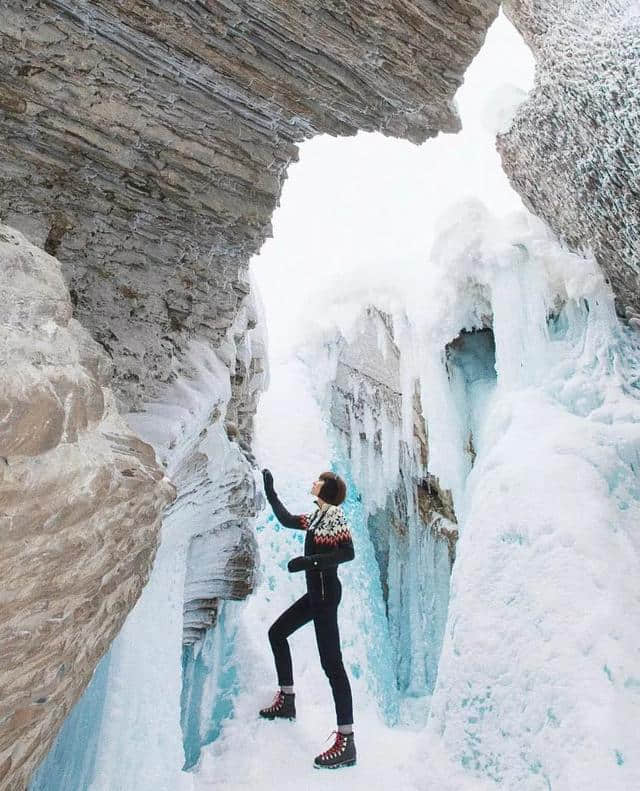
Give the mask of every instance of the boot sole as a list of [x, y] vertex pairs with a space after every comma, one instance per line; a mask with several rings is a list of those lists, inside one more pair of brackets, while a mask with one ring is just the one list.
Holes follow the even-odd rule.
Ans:
[[356, 765], [356, 761], [354, 758], [353, 760], [344, 762], [334, 765], [324, 765], [315, 763], [313, 764], [314, 768], [319, 769], [338, 769], [346, 767], [351, 767]]
[[261, 714], [258, 715], [263, 719], [269, 720], [272, 721], [277, 719], [281, 719], [291, 721], [295, 721], [296, 717], [294, 716], [290, 716], [288, 717], [276, 715], [272, 716]]

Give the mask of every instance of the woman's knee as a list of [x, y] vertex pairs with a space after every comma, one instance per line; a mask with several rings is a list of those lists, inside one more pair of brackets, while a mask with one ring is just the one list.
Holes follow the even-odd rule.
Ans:
[[346, 674], [342, 660], [342, 656], [340, 654], [332, 657], [321, 657], [321, 665], [328, 679], [341, 677]]
[[276, 622], [268, 629], [268, 636], [269, 640], [272, 645], [285, 641], [286, 639], [282, 634], [282, 633], [277, 622]]

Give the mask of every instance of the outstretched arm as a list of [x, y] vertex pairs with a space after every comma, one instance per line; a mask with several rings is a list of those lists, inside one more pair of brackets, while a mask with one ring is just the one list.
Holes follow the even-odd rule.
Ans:
[[280, 501], [273, 487], [273, 477], [270, 471], [266, 468], [262, 470], [265, 493], [268, 500], [278, 521], [284, 526], [289, 528], [306, 530], [308, 526], [308, 519], [306, 515], [294, 515], [289, 512]]

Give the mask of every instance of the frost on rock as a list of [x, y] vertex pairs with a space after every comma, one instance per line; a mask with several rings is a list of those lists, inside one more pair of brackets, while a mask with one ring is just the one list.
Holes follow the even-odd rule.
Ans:
[[498, 139], [498, 146], [508, 178], [531, 210], [548, 222], [555, 232], [575, 250], [592, 250], [615, 292], [619, 316], [640, 318], [640, 148], [636, 139], [640, 124], [640, 16], [637, 0], [506, 0], [504, 10], [533, 49], [537, 64], [534, 90], [518, 112], [510, 130]]
[[[165, 518], [158, 557], [149, 584], [113, 646], [104, 713], [91, 791], [107, 791], [120, 787], [165, 789], [169, 791], [190, 787], [190, 777], [181, 771], [187, 755], [200, 748], [199, 738], [205, 739], [211, 699], [206, 693], [219, 680], [215, 672], [206, 687], [193, 683], [196, 678], [190, 663], [220, 641], [207, 633], [217, 628], [219, 612], [227, 603], [223, 600], [237, 598], [253, 590], [257, 553], [252, 526], [258, 503], [251, 454], [242, 447], [243, 437], [251, 433], [257, 399], [266, 379], [266, 359], [259, 308], [250, 292], [218, 352], [193, 342], [187, 359], [192, 372], [190, 379], [179, 379], [160, 402], [150, 404], [145, 412], [128, 415], [137, 430], [154, 444], [170, 475], [177, 483], [179, 495]], [[187, 724], [195, 719], [203, 721], [205, 730], [194, 735]], [[237, 434], [229, 431], [230, 423], [238, 426]]]

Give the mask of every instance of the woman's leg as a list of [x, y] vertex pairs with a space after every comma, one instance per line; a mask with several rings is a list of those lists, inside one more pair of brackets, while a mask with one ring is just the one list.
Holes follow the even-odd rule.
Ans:
[[342, 660], [337, 614], [338, 603], [324, 605], [316, 609], [314, 613], [314, 625], [321, 664], [329, 680], [333, 695], [335, 706], [338, 726], [348, 726], [353, 724], [352, 699], [350, 684]]
[[274, 656], [279, 686], [293, 687], [292, 661], [287, 637], [313, 618], [309, 600], [309, 595], [305, 594], [280, 615], [270, 628], [268, 634]]

